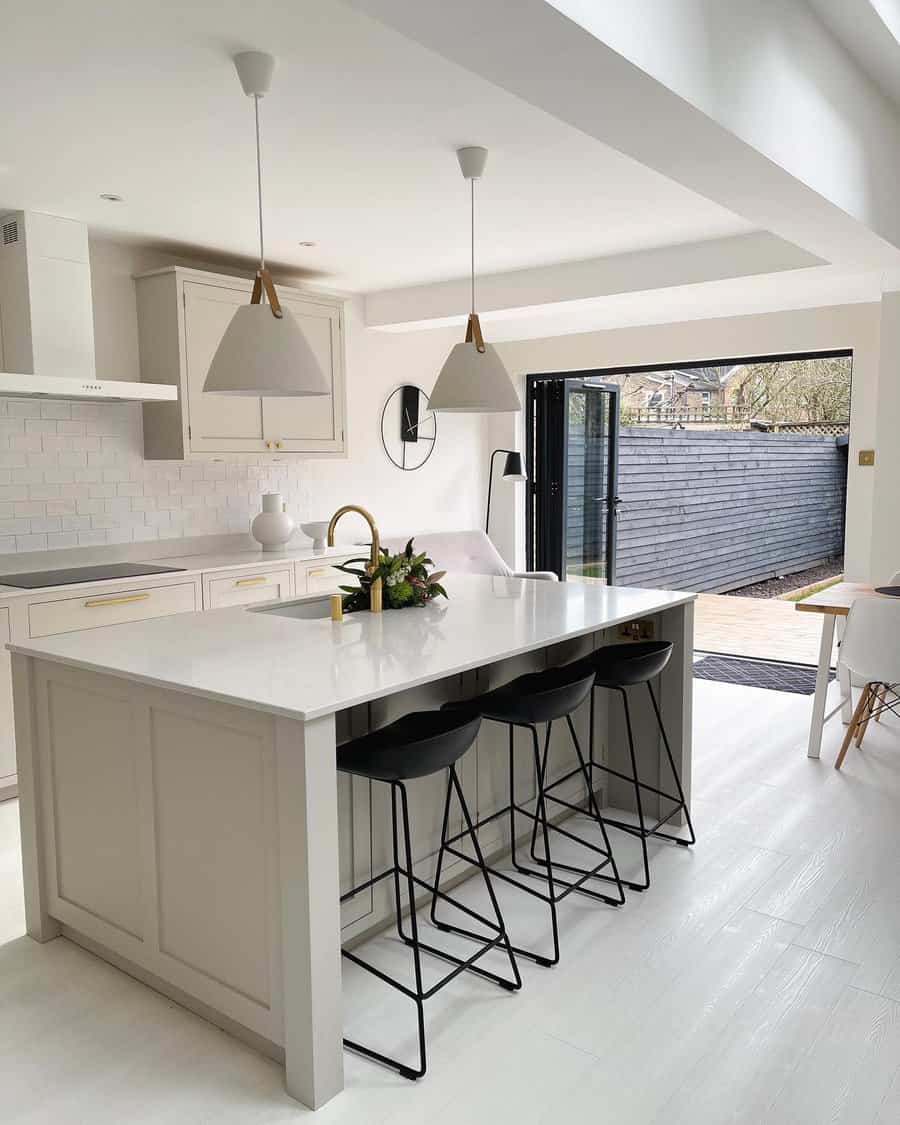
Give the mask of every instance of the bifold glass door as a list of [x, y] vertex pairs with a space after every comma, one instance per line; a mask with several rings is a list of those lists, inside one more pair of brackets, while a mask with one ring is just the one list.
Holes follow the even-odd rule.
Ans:
[[617, 447], [619, 407], [619, 388], [580, 374], [576, 376], [530, 376], [528, 390], [527, 445], [530, 486], [526, 528], [529, 568], [553, 571], [563, 580], [615, 583]]

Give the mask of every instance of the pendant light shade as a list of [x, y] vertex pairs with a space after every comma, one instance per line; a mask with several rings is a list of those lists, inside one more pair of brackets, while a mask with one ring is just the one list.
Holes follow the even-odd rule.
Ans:
[[474, 182], [482, 176], [488, 152], [482, 147], [459, 148], [457, 155], [462, 174], [470, 183], [471, 203], [471, 311], [468, 320], [465, 342], [454, 345], [441, 370], [429, 400], [429, 406], [432, 411], [493, 413], [520, 411], [521, 404], [517, 391], [496, 349], [483, 341], [479, 318], [475, 309]]
[[296, 318], [281, 306], [264, 255], [261, 163], [259, 121], [259, 100], [269, 91], [275, 60], [271, 55], [253, 51], [236, 54], [234, 61], [244, 92], [253, 98], [255, 119], [260, 260], [249, 305], [239, 308], [230, 322], [216, 350], [203, 386], [203, 392], [229, 396], [286, 397], [330, 394], [330, 386], [310, 344]]
[[489, 344], [484, 344], [484, 351], [479, 351], [474, 342], [464, 342], [454, 345], [442, 368], [429, 400], [429, 408], [434, 411], [459, 412], [513, 412], [521, 409], [521, 403], [507, 371], [495, 348]]
[[269, 306], [260, 303], [242, 306], [236, 311], [216, 351], [204, 384], [204, 391], [221, 395], [279, 397], [328, 394], [330, 390], [320, 366], [307, 339], [294, 316], [286, 309], [280, 318], [274, 317]]

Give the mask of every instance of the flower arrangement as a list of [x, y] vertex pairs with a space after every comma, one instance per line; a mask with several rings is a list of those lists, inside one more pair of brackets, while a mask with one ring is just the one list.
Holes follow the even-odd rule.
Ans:
[[425, 552], [414, 553], [414, 540], [410, 539], [402, 552], [393, 555], [385, 548], [381, 548], [379, 565], [370, 573], [366, 569], [370, 560], [364, 558], [350, 560], [336, 569], [357, 577], [359, 586], [341, 586], [344, 612], [354, 612], [370, 609], [370, 587], [376, 579], [381, 578], [383, 587], [382, 595], [384, 608], [395, 609], [424, 606], [436, 596], [447, 597], [447, 592], [440, 583], [446, 571], [428, 572], [434, 564]]

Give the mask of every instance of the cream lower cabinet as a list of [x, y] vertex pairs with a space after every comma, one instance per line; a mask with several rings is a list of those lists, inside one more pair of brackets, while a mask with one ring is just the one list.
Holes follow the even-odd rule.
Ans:
[[17, 787], [10, 664], [10, 655], [4, 645], [11, 640], [33, 638], [73, 632], [202, 609], [201, 577], [178, 575], [168, 582], [151, 585], [136, 582], [106, 587], [82, 587], [76, 594], [70, 586], [33, 595], [11, 598], [6, 606], [0, 608], [0, 711], [0, 800], [15, 796]]
[[296, 563], [296, 589], [298, 595], [321, 593], [337, 593], [341, 585], [354, 585], [354, 577], [337, 569], [337, 564], [342, 564], [365, 553], [366, 549], [362, 547], [358, 554], [317, 564]]
[[292, 565], [288, 563], [279, 568], [265, 571], [255, 570], [234, 571], [225, 575], [203, 574], [203, 604], [205, 609], [216, 609], [287, 598], [294, 595], [294, 575]]
[[16, 767], [10, 663], [11, 659], [10, 654], [5, 646], [11, 640], [9, 608], [0, 608], [0, 668], [0, 801], [14, 794], [16, 785]]
[[[8, 605], [0, 606], [0, 801], [15, 795], [17, 786], [9, 653], [4, 646], [12, 639], [41, 637], [185, 612], [218, 609], [311, 594], [335, 592], [342, 582], [351, 580], [333, 565], [346, 561], [343, 556], [320, 562], [283, 560], [265, 568], [257, 566], [173, 576], [168, 582], [150, 585], [137, 582], [99, 589], [83, 588], [77, 593], [63, 586], [54, 591], [10, 599]], [[354, 803], [353, 786], [346, 785], [342, 800], [356, 826], [356, 840], [364, 840], [369, 807], [357, 792]], [[367, 909], [359, 898], [344, 908], [344, 917], [350, 923]], [[354, 862], [351, 845], [342, 862], [348, 881], [352, 877]]]
[[196, 453], [291, 453], [341, 455], [345, 452], [344, 428], [345, 399], [343, 349], [342, 304], [339, 299], [278, 286], [280, 302], [298, 322], [320, 364], [330, 389], [328, 395], [286, 398], [210, 395], [202, 389], [212, 358], [236, 310], [250, 301], [251, 281], [176, 267], [136, 278], [141, 378], [179, 386], [178, 402], [144, 404], [144, 452], [147, 459], [180, 459]]

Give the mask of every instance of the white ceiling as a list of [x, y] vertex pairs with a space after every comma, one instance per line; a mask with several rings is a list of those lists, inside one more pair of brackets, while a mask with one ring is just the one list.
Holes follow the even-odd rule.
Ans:
[[811, 7], [834, 36], [856, 60], [871, 79], [896, 106], [900, 104], [900, 8], [900, 0], [807, 0]]
[[[488, 273], [748, 233], [747, 221], [342, 4], [292, 0], [122, 0], [114, 5], [74, 4], [69, 0], [35, 0], [4, 6], [0, 93], [7, 108], [0, 148], [0, 206], [53, 212], [86, 221], [91, 227], [184, 245], [205, 252], [253, 256], [256, 244], [252, 115], [229, 59], [234, 50], [252, 48], [272, 51], [279, 59], [272, 94], [262, 104], [268, 256], [285, 267], [304, 268], [339, 289], [366, 291], [462, 276], [468, 267], [468, 200], [453, 152], [460, 144], [483, 144], [492, 150], [485, 179], [479, 188], [479, 265]], [[101, 192], [119, 193], [124, 203], [102, 203]], [[616, 104], [599, 104], [597, 115], [616, 114]], [[297, 246], [302, 239], [318, 243], [311, 251]]]

